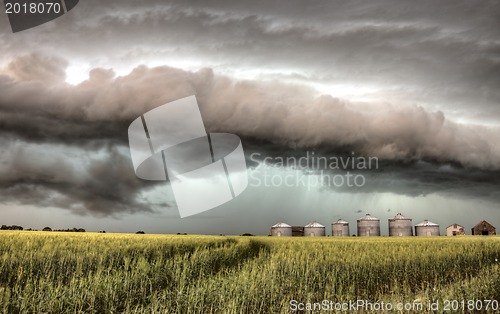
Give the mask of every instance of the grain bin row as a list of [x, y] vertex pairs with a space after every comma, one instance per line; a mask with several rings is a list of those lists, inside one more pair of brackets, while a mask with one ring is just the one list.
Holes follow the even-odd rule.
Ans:
[[[440, 236], [440, 225], [426, 220], [412, 227], [412, 219], [404, 216], [400, 212], [392, 218], [388, 219], [389, 232], [389, 236]], [[307, 236], [311, 237], [325, 236], [325, 227], [317, 222], [313, 222], [305, 226], [291, 226], [285, 223], [281, 222], [271, 226], [270, 235], [275, 236]], [[381, 236], [380, 219], [367, 214], [365, 216], [357, 220], [357, 235], [365, 237]], [[351, 236], [350, 232], [349, 223], [344, 220], [341, 219], [331, 224], [332, 236], [341, 237]], [[495, 227], [483, 220], [472, 229], [472, 235], [495, 235], [496, 231]], [[452, 236], [465, 234], [465, 228], [457, 224], [448, 225], [446, 234]]]

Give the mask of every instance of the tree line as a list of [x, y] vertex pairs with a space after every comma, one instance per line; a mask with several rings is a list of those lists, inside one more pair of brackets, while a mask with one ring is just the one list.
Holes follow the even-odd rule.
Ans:
[[[82, 228], [54, 229], [53, 231], [53, 229], [49, 227], [45, 227], [41, 230], [43, 231], [47, 231], [64, 232], [85, 232], [86, 230]], [[30, 229], [32, 228], [26, 229], [25, 229], [21, 226], [13, 225], [7, 226], [9, 225], [2, 225], [0, 228], [0, 230], [19, 230], [34, 231], [38, 231], [35, 229]]]

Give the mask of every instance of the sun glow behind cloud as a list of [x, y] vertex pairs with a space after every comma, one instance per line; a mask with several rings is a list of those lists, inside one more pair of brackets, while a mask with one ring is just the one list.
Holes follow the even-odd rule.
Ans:
[[378, 98], [377, 94], [383, 90], [374, 86], [351, 84], [342, 84], [334, 83], [330, 84], [326, 83], [312, 83], [312, 87], [324, 94], [330, 95], [341, 98], [353, 101], [360, 101], [373, 100]]
[[71, 64], [73, 65], [69, 65], [66, 69], [66, 80], [65, 78], [66, 83], [70, 84], [71, 85], [77, 85], [84, 81], [88, 79], [89, 77], [90, 66], [86, 64]]

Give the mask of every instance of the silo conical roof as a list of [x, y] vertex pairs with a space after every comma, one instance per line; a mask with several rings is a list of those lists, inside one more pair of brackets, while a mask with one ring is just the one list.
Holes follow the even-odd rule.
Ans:
[[439, 225], [428, 220], [424, 220], [424, 221], [416, 225], [418, 227], [437, 226], [439, 226]]
[[305, 226], [307, 228], [325, 228], [324, 226], [316, 222], [312, 222]]
[[272, 226], [272, 228], [291, 228], [291, 226], [285, 223], [281, 222], [278, 223]]
[[348, 222], [344, 220], [340, 219], [333, 224], [348, 224]]
[[411, 220], [411, 219], [404, 216], [400, 213], [399, 213], [397, 214], [396, 214], [394, 218], [391, 219], [395, 220]]
[[371, 214], [366, 214], [365, 216], [359, 219], [358, 220], [358, 221], [369, 220], [373, 221], [377, 220], [378, 221], [379, 219], [370, 215]]

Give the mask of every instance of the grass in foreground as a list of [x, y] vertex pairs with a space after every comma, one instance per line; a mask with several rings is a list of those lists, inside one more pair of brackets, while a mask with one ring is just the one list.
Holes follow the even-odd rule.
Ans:
[[419, 302], [427, 306], [428, 300], [445, 300], [494, 299], [500, 301], [500, 237], [366, 238], [293, 238], [96, 234], [80, 234], [0, 231], [0, 311], [7, 313], [290, 313], [290, 301], [315, 302], [330, 300], [338, 302], [363, 299], [373, 302]]

